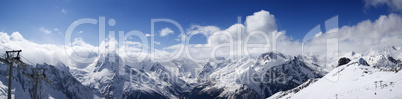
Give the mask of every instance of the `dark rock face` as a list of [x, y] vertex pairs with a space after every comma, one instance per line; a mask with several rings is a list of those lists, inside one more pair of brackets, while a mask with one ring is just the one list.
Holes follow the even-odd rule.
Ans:
[[[125, 99], [169, 99], [169, 98], [162, 95], [158, 93], [152, 92], [151, 93], [139, 91], [134, 91], [127, 94], [124, 94], [123, 97]], [[108, 98], [112, 98], [114, 97], [110, 97]]]
[[366, 61], [362, 58], [359, 59], [359, 64], [367, 66], [371, 66], [366, 62], [368, 61]]
[[214, 89], [207, 92], [202, 91], [202, 89], [203, 89], [208, 85], [199, 85], [201, 86], [195, 87], [195, 88], [191, 90], [191, 92], [182, 93], [179, 97], [181, 99], [226, 99], [222, 97], [219, 97], [220, 93], [224, 91], [224, 89]]
[[400, 60], [397, 60], [390, 56], [388, 56], [387, 59], [393, 63], [397, 64], [401, 62]]
[[349, 63], [351, 60], [349, 58], [343, 57], [344, 58], [340, 58], [338, 61], [338, 66], [339, 66]]
[[277, 56], [284, 58], [286, 58], [285, 55], [284, 55], [281, 53], [268, 52], [263, 54], [261, 56], [259, 56], [265, 60], [269, 60], [276, 59], [279, 57]]

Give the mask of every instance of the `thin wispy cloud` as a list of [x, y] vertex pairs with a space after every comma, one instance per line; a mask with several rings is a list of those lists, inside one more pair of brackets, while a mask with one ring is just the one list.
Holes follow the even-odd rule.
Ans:
[[51, 31], [44, 28], [45, 27], [40, 27], [39, 30], [46, 34], [51, 34], [52, 32]]
[[193, 34], [204, 33], [211, 34], [217, 31], [220, 31], [221, 29], [219, 27], [210, 25], [211, 26], [203, 26], [197, 25], [193, 25], [188, 29], [187, 30], [187, 34]]
[[145, 34], [146, 37], [150, 37], [155, 35]]
[[[354, 78], [358, 77], [360, 82], [367, 82], [368, 87], [361, 84], [349, 84], [350, 86], [360, 85], [356, 89], [370, 88], [362, 93], [346, 95], [352, 89], [321, 95], [329, 98], [348, 97], [369, 93], [367, 97], [376, 96], [384, 96], [388, 98], [399, 95], [397, 90], [402, 88], [395, 79], [381, 79], [392, 77], [383, 73], [388, 73], [395, 77], [402, 63], [402, 0], [354, 0], [348, 1], [338, 0], [317, 2], [308, 0], [304, 1], [259, 0], [255, 2], [240, 0], [221, 2], [186, 2], [174, 0], [169, 2], [169, 6], [164, 6], [167, 2], [141, 1], [126, 1], [122, 2], [118, 0], [92, 1], [43, 1], [27, 2], [5, 0], [0, 3], [19, 6], [3, 6], [0, 10], [3, 14], [0, 19], [0, 56], [7, 60], [16, 55], [7, 55], [14, 50], [24, 50], [19, 54], [23, 63], [29, 64], [29, 70], [12, 70], [17, 74], [26, 74], [39, 73], [48, 75], [42, 81], [58, 84], [67, 80], [68, 85], [58, 86], [47, 84], [40, 84], [37, 97], [29, 89], [35, 88], [33, 81], [27, 77], [14, 79], [13, 85], [8, 88], [17, 91], [8, 95], [0, 93], [0, 97], [11, 96], [15, 98], [106, 98], [110, 97], [123, 98], [131, 97], [172, 98], [194, 98], [206, 96], [210, 98], [285, 98], [303, 96], [310, 92], [313, 99], [317, 88], [335, 83], [348, 81], [355, 82]], [[7, 72], [7, 62], [1, 63], [0, 72]], [[0, 84], [0, 90], [7, 89], [7, 86]], [[299, 88], [302, 84], [314, 84], [306, 87]], [[371, 79], [378, 74], [382, 77], [376, 79]], [[377, 93], [385, 90], [387, 94]], [[365, 79], [361, 80], [362, 75], [370, 80]], [[0, 79], [2, 83], [8, 79]], [[355, 73], [353, 69], [361, 70]], [[331, 89], [340, 89], [336, 87]]]
[[67, 10], [66, 9], [62, 9], [61, 12], [65, 14], [67, 13]]
[[155, 41], [154, 42], [155, 44], [160, 45], [162, 43]]
[[402, 12], [402, 0], [364, 0], [365, 4], [365, 7], [366, 9], [372, 7], [376, 7], [374, 8], [380, 7], [385, 5], [389, 7], [388, 8], [392, 11], [397, 11]]

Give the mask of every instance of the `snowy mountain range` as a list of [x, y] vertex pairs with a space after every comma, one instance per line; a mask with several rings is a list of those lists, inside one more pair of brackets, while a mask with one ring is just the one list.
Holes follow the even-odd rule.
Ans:
[[[39, 98], [73, 99], [78, 98], [82, 99], [93, 98], [163, 98], [189, 98], [193, 99], [210, 98], [246, 98], [250, 99], [265, 98], [317, 98], [314, 96], [321, 96], [321, 98], [352, 98], [375, 97], [385, 96], [391, 98], [401, 98], [402, 88], [399, 83], [402, 83], [401, 72], [402, 65], [400, 57], [401, 50], [395, 47], [390, 47], [385, 49], [375, 50], [370, 50], [365, 53], [361, 54], [353, 52], [347, 53], [342, 57], [348, 58], [350, 61], [345, 64], [338, 66], [338, 60], [324, 66], [317, 62], [317, 56], [291, 56], [276, 52], [269, 52], [262, 54], [257, 58], [245, 57], [237, 60], [221, 58], [211, 59], [207, 62], [203, 63], [197, 63], [185, 58], [172, 60], [165, 62], [152, 61], [148, 59], [141, 61], [134, 61], [126, 62], [116, 54], [100, 54], [95, 61], [84, 68], [71, 68], [61, 63], [54, 65], [49, 65], [45, 63], [36, 65], [32, 65], [28, 68], [46, 68], [45, 75], [53, 84], [49, 84], [44, 81], [39, 81]], [[18, 68], [13, 71], [13, 97], [27, 99], [34, 97], [34, 81], [23, 75], [23, 73], [32, 73], [31, 69]], [[0, 97], [7, 98], [7, 65], [0, 63]], [[383, 82], [375, 87], [374, 81]], [[115, 55], [111, 59], [110, 55]], [[330, 71], [326, 70], [331, 67]]]
[[400, 72], [402, 69], [402, 63], [400, 59], [395, 59], [394, 56], [400, 54], [395, 52], [400, 52], [400, 48], [391, 47], [391, 49], [387, 49], [382, 51], [384, 53], [375, 55], [376, 51], [371, 50], [366, 54], [359, 54], [352, 52], [345, 55], [344, 58], [350, 58], [350, 62], [338, 66], [330, 72], [325, 75], [324, 77], [315, 79], [311, 79], [295, 88], [285, 91], [281, 91], [269, 97], [268, 99], [306, 99], [317, 98], [321, 99], [325, 98], [334, 99], [352, 98], [375, 99], [381, 98], [388, 99], [398, 99], [402, 98], [402, 85], [399, 83], [402, 83], [402, 72]]

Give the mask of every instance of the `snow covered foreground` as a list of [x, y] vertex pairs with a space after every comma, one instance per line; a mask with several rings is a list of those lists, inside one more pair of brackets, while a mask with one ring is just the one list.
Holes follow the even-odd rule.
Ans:
[[363, 65], [360, 61], [362, 58], [359, 59], [355, 59], [347, 64], [338, 67], [334, 69], [322, 78], [318, 80], [316, 79], [312, 79], [297, 87], [291, 90], [279, 92], [275, 94], [267, 99], [402, 99], [402, 73], [400, 67], [390, 68], [377, 68], [370, 66]]

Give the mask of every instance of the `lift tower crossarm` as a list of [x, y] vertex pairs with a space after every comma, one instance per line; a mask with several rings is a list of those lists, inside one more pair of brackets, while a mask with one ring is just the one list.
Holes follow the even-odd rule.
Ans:
[[[0, 58], [0, 62], [2, 62], [7, 65], [9, 66], [9, 74], [8, 79], [9, 77], [8, 86], [8, 99], [11, 99], [11, 92], [12, 76], [12, 69], [14, 66], [14, 62], [17, 66], [19, 65], [25, 67], [23, 68], [28, 68], [28, 65], [27, 65], [20, 60], [20, 52], [22, 52], [22, 50], [14, 50], [10, 51], [6, 51], [6, 58]], [[16, 52], [16, 56], [15, 54]]]

